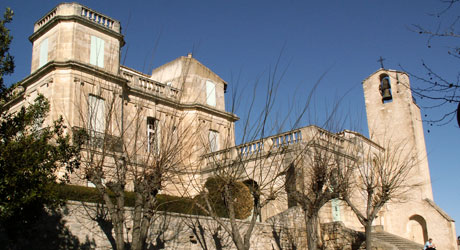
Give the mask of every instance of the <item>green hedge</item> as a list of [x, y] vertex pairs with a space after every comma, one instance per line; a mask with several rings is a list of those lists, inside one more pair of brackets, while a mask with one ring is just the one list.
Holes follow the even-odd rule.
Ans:
[[[187, 214], [204, 215], [199, 209], [194, 206], [195, 202], [194, 200], [190, 198], [173, 196], [170, 195], [158, 194], [156, 198], [157, 198], [157, 210], [162, 211], [173, 212]], [[57, 185], [56, 188], [59, 198], [66, 200], [71, 200], [76, 201], [98, 203], [103, 203], [103, 199], [101, 195], [96, 188], [72, 185]], [[134, 207], [135, 201], [135, 193], [133, 192], [125, 191], [125, 207]], [[112, 198], [115, 198], [114, 194], [110, 191], [109, 194]]]
[[[205, 215], [207, 214], [195, 204], [199, 203], [204, 207], [206, 207], [204, 198], [201, 194], [193, 198], [173, 196], [163, 194], [159, 194], [156, 196], [157, 200], [157, 206], [156, 210], [161, 211], [171, 212], [196, 215]], [[60, 199], [96, 203], [104, 203], [101, 195], [96, 188], [72, 185], [65, 185], [61, 184], [56, 186], [56, 190]], [[248, 188], [242, 182], [238, 182], [232, 186], [232, 191], [236, 204], [236, 219], [243, 219], [248, 217], [252, 211], [253, 207], [253, 202], [251, 194]], [[209, 192], [208, 197], [219, 217], [228, 217], [224, 202], [221, 195], [222, 189], [222, 181], [216, 178], [209, 178], [205, 185]], [[133, 192], [125, 191], [125, 207], [134, 207], [135, 199], [135, 193]], [[114, 199], [115, 197], [113, 193], [109, 192], [109, 195]]]

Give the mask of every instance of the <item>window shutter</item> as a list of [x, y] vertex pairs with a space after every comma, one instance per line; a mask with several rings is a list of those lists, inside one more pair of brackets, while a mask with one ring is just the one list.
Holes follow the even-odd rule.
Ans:
[[95, 36], [91, 36], [91, 40], [90, 57], [90, 63], [99, 67], [104, 67], [104, 46], [105, 44], [104, 40], [100, 38]]
[[206, 81], [206, 103], [211, 106], [215, 107], [216, 105], [216, 99], [215, 84], [211, 81]]
[[39, 63], [39, 67], [41, 67], [47, 63], [48, 61], [48, 38], [47, 38], [43, 40], [40, 45], [40, 52]]

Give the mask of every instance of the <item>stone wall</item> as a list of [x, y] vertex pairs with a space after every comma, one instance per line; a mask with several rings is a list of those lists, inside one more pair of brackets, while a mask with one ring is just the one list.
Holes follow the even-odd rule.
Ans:
[[[235, 249], [231, 237], [211, 217], [159, 212], [155, 218], [150, 234], [149, 243], [150, 249]], [[302, 212], [299, 208], [295, 207], [271, 218], [264, 223], [258, 222], [251, 238], [251, 249], [277, 249], [282, 250], [307, 249], [306, 234]], [[64, 220], [70, 232], [82, 242], [92, 242], [96, 249], [113, 249], [105, 233], [101, 229], [101, 225], [105, 227], [107, 233], [113, 231], [107, 223], [108, 215], [99, 204], [86, 204], [78, 202], [68, 202], [67, 206], [62, 211]], [[364, 239], [363, 233], [348, 229], [340, 222], [322, 224], [322, 243], [325, 250], [346, 249], [364, 249], [363, 245]], [[248, 225], [246, 221], [239, 221], [240, 231], [245, 230]], [[126, 233], [131, 231], [132, 226], [129, 222], [125, 226]], [[126, 210], [127, 221], [130, 221], [131, 209]], [[389, 249], [376, 244], [375, 250]], [[129, 233], [126, 236], [129, 241]]]

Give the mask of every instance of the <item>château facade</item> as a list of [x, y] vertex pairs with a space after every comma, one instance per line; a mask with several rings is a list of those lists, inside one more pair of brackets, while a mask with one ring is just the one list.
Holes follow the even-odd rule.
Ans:
[[[120, 51], [125, 42], [121, 33], [121, 24], [116, 20], [76, 3], [64, 3], [59, 5], [35, 23], [34, 32], [28, 39], [33, 43], [31, 73], [17, 85], [13, 93], [14, 97], [6, 104], [12, 112], [33, 101], [40, 93], [50, 101], [50, 112], [44, 127], [62, 116], [69, 129], [68, 134], [82, 129], [90, 138], [84, 146], [84, 150], [101, 152], [102, 148], [109, 148], [113, 157], [103, 166], [109, 168], [119, 160], [128, 158], [134, 165], [154, 161], [155, 156], [169, 154], [167, 160], [179, 170], [164, 185], [164, 192], [168, 194], [193, 196], [199, 193], [201, 187], [217, 167], [230, 167], [236, 157], [245, 162], [245, 171], [252, 173], [259, 171], [265, 173], [260, 176], [254, 176], [250, 181], [260, 182], [267, 178], [275, 178], [279, 172], [273, 170], [274, 164], [278, 169], [296, 168], [296, 153], [313, 141], [335, 153], [346, 154], [348, 149], [359, 147], [379, 151], [403, 143], [416, 153], [417, 165], [406, 182], [416, 184], [406, 195], [410, 198], [402, 202], [385, 204], [374, 223], [376, 228], [421, 244], [429, 237], [436, 239], [438, 249], [456, 249], [456, 234], [454, 221], [434, 203], [420, 111], [411, 94], [409, 77], [406, 73], [393, 70], [379, 69], [363, 81], [364, 94], [370, 139], [348, 129], [336, 134], [314, 126], [309, 126], [262, 138], [240, 145], [235, 145], [234, 123], [238, 121], [237, 115], [226, 111], [225, 102], [226, 82], [190, 54], [178, 58], [155, 69], [148, 75], [120, 64]], [[289, 195], [289, 190], [302, 188], [302, 184], [287, 171], [280, 182], [272, 185], [283, 190], [281, 195], [262, 209], [260, 224], [285, 212], [296, 205]], [[321, 211], [320, 223], [340, 221], [347, 227], [359, 231], [364, 231], [352, 210], [339, 200], [332, 200]], [[97, 185], [88, 177], [84, 167], [93, 164], [92, 160], [102, 158], [100, 152], [98, 156], [86, 154], [83, 158], [83, 169], [71, 176], [73, 184], [92, 186]], [[149, 174], [148, 170], [136, 168], [131, 176]], [[116, 173], [108, 171], [100, 180], [109, 181]], [[128, 177], [127, 188], [133, 188]], [[260, 161], [262, 155], [266, 155], [264, 163]]]

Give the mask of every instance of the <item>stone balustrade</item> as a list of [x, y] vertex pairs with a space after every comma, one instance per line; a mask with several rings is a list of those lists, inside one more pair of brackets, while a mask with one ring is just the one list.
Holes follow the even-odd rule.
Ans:
[[273, 143], [273, 147], [279, 148], [280, 147], [288, 146], [294, 144], [300, 143], [302, 140], [302, 135], [301, 130], [293, 130], [288, 132], [276, 135], [276, 136], [271, 137], [272, 143]]
[[137, 90], [153, 95], [175, 100], [177, 101], [179, 96], [179, 89], [173, 87], [166, 84], [155, 81], [137, 72], [133, 71], [123, 68], [121, 68], [121, 73], [122, 77], [128, 80], [128, 86]]
[[302, 143], [302, 134], [301, 129], [296, 129], [298, 130], [294, 130], [280, 134], [242, 144], [234, 147], [218, 151], [204, 155], [204, 159], [209, 163], [212, 163], [218, 161], [223, 161], [223, 162], [236, 159], [241, 159], [248, 160], [255, 157], [271, 152], [278, 151], [282, 147], [288, 147], [292, 145]]
[[88, 19], [89, 20], [105, 27], [111, 29], [113, 29], [114, 25], [114, 21], [108, 17], [104, 15], [98, 13], [82, 6], [81, 11], [81, 16]]
[[328, 143], [329, 144], [331, 144], [341, 146], [345, 141], [345, 139], [335, 134], [325, 130], [320, 129], [318, 135], [318, 139], [319, 139]]
[[80, 17], [95, 23], [113, 31], [120, 33], [120, 25], [119, 21], [117, 21], [107, 16], [92, 10], [88, 8], [77, 3], [62, 3], [55, 8], [35, 23], [34, 28], [34, 32], [35, 32], [55, 18], [60, 16], [71, 17]]
[[339, 134], [332, 133], [328, 131], [315, 126], [309, 126], [294, 130], [246, 143], [204, 155], [203, 158], [206, 162], [206, 165], [212, 166], [217, 164], [224, 165], [228, 164], [235, 160], [248, 160], [255, 159], [269, 153], [282, 152], [282, 150], [293, 148], [297, 145], [304, 145], [304, 147], [309, 147], [303, 144], [311, 142], [313, 143], [309, 146], [317, 146], [327, 147], [338, 152], [342, 152], [346, 145], [353, 142], [345, 138]]
[[55, 17], [57, 12], [57, 8], [55, 8], [38, 21], [35, 23], [35, 27], [41, 28], [39, 27], [41, 27], [45, 24], [49, 22], [51, 19]]

